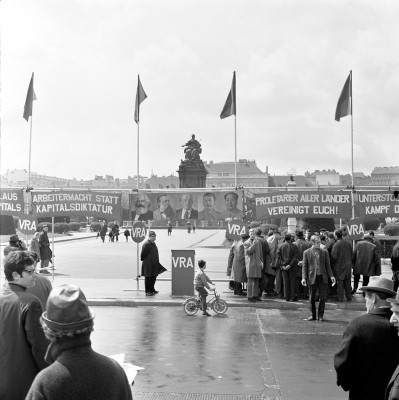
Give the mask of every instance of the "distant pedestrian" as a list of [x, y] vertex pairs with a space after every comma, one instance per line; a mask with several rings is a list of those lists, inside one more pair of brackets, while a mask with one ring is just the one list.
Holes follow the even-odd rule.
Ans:
[[118, 242], [119, 232], [119, 224], [118, 226], [117, 221], [114, 221], [114, 225], [113, 225], [111, 230], [112, 230], [114, 240], [112, 240], [113, 242], [115, 242], [113, 241]]
[[393, 284], [393, 291], [397, 291], [399, 287], [399, 241], [398, 241], [393, 248], [391, 256], [391, 265], [393, 277], [392, 276]]
[[124, 235], [126, 239], [126, 241], [127, 243], [129, 238], [130, 234], [130, 233], [129, 229], [127, 229], [124, 231]]
[[392, 289], [392, 280], [380, 277], [372, 277], [368, 286], [364, 286], [360, 289], [365, 293], [367, 313], [352, 320], [346, 328], [343, 334], [340, 350], [334, 355], [334, 364], [337, 375], [337, 385], [341, 386], [344, 391], [349, 391], [349, 398], [355, 400], [383, 400], [386, 388], [393, 373], [399, 362], [399, 338], [395, 329], [390, 324], [391, 312], [387, 298], [393, 297], [395, 293]]
[[203, 312], [203, 315], [208, 316], [212, 316], [207, 311], [207, 303], [206, 298], [209, 294], [206, 289], [212, 290], [209, 284], [214, 284], [207, 275], [206, 275], [204, 271], [206, 267], [206, 262], [203, 260], [199, 260], [198, 263], [199, 269], [195, 276], [194, 281], [194, 287], [197, 292], [201, 298], [201, 304], [202, 304], [201, 308]]
[[52, 261], [53, 253], [52, 255], [52, 251], [50, 248], [50, 244], [47, 232], [48, 232], [48, 225], [46, 224], [42, 226], [42, 231], [39, 238], [40, 252], [41, 273], [48, 274], [49, 262]]
[[167, 226], [168, 236], [171, 236], [172, 232], [172, 225], [170, 221], [169, 220]]
[[191, 231], [191, 222], [189, 221], [187, 221], [187, 231], [190, 235]]
[[166, 270], [159, 262], [159, 254], [158, 249], [155, 243], [156, 239], [156, 234], [154, 231], [150, 231], [148, 240], [144, 243], [142, 247], [141, 254], [142, 268], [141, 275], [145, 277], [145, 290], [146, 296], [152, 296], [158, 293], [160, 291], [155, 290], [155, 286], [156, 280], [158, 275]]
[[122, 367], [114, 360], [92, 350], [90, 336], [93, 329], [93, 322], [94, 316], [89, 309], [86, 298], [81, 290], [76, 285], [63, 285], [53, 289], [50, 294], [47, 305], [47, 310], [43, 313], [41, 321], [45, 335], [51, 341], [46, 356], [46, 361], [51, 365], [37, 375], [33, 382], [26, 399], [31, 400], [67, 400], [71, 399], [88, 400], [94, 399], [99, 400], [132, 400], [132, 393], [126, 375]]
[[104, 220], [101, 224], [100, 231], [99, 230], [100, 236], [101, 237], [103, 244], [105, 239], [105, 238], [107, 234], [108, 228], [108, 227], [105, 221]]
[[196, 229], [195, 221], [192, 226], [193, 233], [195, 233]]
[[31, 293], [27, 293], [27, 289], [35, 284], [35, 261], [30, 251], [11, 251], [4, 261], [4, 271], [7, 282], [0, 294], [0, 399], [11, 400], [24, 400], [37, 373], [48, 366], [44, 359], [48, 343], [45, 337], [39, 321], [42, 309], [39, 299]]
[[325, 304], [327, 297], [327, 283], [329, 278], [335, 285], [335, 279], [332, 273], [328, 253], [325, 249], [320, 249], [320, 238], [314, 234], [310, 239], [312, 247], [304, 251], [303, 255], [302, 278], [301, 284], [305, 286], [308, 284], [310, 296], [310, 307], [311, 315], [307, 320], [309, 321], [316, 320], [316, 294], [318, 291], [319, 297], [319, 303], [317, 315], [319, 321], [324, 321], [324, 316]]
[[109, 242], [114, 242], [114, 235], [112, 230], [110, 230], [108, 234], [109, 238]]

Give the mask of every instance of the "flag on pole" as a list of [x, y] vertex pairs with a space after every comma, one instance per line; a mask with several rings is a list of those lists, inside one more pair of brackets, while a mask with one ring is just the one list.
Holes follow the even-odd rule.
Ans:
[[147, 96], [141, 84], [139, 76], [138, 77], [138, 83], [136, 97], [135, 107], [135, 111], [134, 118], [136, 123], [140, 122], [139, 121], [140, 104], [147, 98]]
[[32, 73], [32, 75], [29, 86], [25, 103], [24, 108], [23, 118], [28, 122], [30, 117], [32, 116], [33, 101], [37, 99], [34, 90], [34, 73]]
[[220, 115], [220, 118], [223, 119], [232, 115], [236, 115], [236, 78], [235, 71], [234, 71], [231, 89], [228, 95], [226, 102]]
[[352, 115], [352, 82], [351, 78], [352, 72], [351, 70], [350, 73], [347, 79], [343, 88], [337, 104], [335, 116], [335, 120], [339, 122], [341, 117], [342, 118], [346, 116], [351, 115]]

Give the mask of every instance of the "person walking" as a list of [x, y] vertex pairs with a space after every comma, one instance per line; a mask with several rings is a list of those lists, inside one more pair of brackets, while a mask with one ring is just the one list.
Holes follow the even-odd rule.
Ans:
[[142, 262], [142, 270], [141, 275], [145, 277], [145, 290], [146, 296], [152, 296], [158, 293], [160, 291], [155, 290], [155, 286], [156, 280], [158, 275], [166, 270], [159, 262], [159, 256], [158, 249], [155, 243], [156, 239], [156, 234], [154, 231], [150, 231], [148, 240], [143, 244], [140, 258]]
[[337, 375], [337, 385], [342, 387], [343, 391], [349, 391], [349, 399], [354, 400], [383, 400], [386, 388], [393, 373], [399, 362], [399, 338], [395, 328], [390, 324], [391, 312], [387, 298], [394, 297], [393, 285], [391, 280], [381, 277], [371, 277], [368, 286], [364, 286], [359, 289], [365, 293], [367, 313], [352, 320], [344, 331], [340, 348], [334, 357], [334, 365]]
[[[119, 232], [119, 224], [118, 226], [117, 221], [114, 221], [114, 224], [112, 228], [113, 238], [114, 238], [116, 242], [118, 242]], [[115, 241], [113, 240], [112, 240], [113, 242]]]
[[124, 232], [124, 235], [126, 239], [126, 241], [127, 243], [130, 235], [130, 232], [128, 228], [126, 228]]
[[311, 316], [306, 319], [309, 321], [316, 320], [316, 293], [319, 293], [318, 321], [324, 321], [324, 316], [325, 304], [327, 297], [327, 283], [329, 278], [335, 285], [335, 279], [332, 273], [328, 253], [325, 249], [320, 249], [320, 238], [314, 234], [310, 239], [312, 247], [304, 251], [303, 257], [302, 276], [302, 285], [304, 286], [308, 285], [310, 294], [310, 306]]
[[48, 225], [46, 224], [42, 226], [42, 231], [39, 238], [41, 267], [40, 271], [44, 274], [50, 274], [48, 270], [49, 263], [51, 260], [53, 255], [51, 250], [48, 235]]
[[41, 320], [44, 332], [50, 342], [45, 359], [51, 365], [39, 373], [34, 380], [26, 398], [28, 400], [67, 400], [71, 399], [88, 400], [94, 399], [99, 400], [132, 400], [132, 392], [124, 370], [116, 361], [92, 350], [90, 338], [94, 323], [93, 322], [94, 316], [88, 306], [86, 298], [80, 288], [74, 285], [63, 285], [53, 289], [50, 294], [47, 305], [47, 309], [43, 314]]
[[172, 232], [172, 226], [171, 221], [168, 221], [167, 226], [168, 237], [169, 236], [171, 236]]
[[259, 281], [262, 276], [263, 260], [262, 248], [259, 239], [256, 237], [254, 228], [249, 229], [249, 239], [244, 243], [246, 271], [248, 283], [247, 284], [247, 297], [249, 302], [262, 301], [259, 295]]
[[336, 230], [335, 233], [336, 241], [333, 246], [331, 252], [331, 264], [332, 270], [337, 282], [338, 301], [343, 303], [345, 295], [347, 301], [352, 301], [351, 287], [352, 261], [353, 256], [351, 243], [343, 239], [342, 230]]
[[104, 243], [106, 235], [107, 235], [108, 227], [105, 221], [103, 221], [101, 225], [100, 232], [100, 236], [102, 240], [103, 244]]

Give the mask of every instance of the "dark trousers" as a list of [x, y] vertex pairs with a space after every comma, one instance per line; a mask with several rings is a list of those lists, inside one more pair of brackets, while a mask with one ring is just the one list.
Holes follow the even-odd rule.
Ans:
[[155, 285], [157, 277], [155, 276], [151, 276], [153, 277], [145, 277], [145, 292], [148, 293], [154, 293], [155, 291], [154, 285]]
[[234, 282], [234, 294], [242, 293], [242, 283], [240, 282]]
[[344, 280], [338, 280], [337, 282], [337, 286], [338, 300], [344, 300], [344, 294], [347, 300], [351, 300], [352, 299], [351, 290], [351, 280], [352, 279], [348, 278]]
[[267, 287], [269, 278], [268, 277], [269, 274], [268, 274], [262, 270], [262, 275], [259, 282], [259, 296], [260, 298], [265, 291], [267, 292]]
[[276, 271], [275, 286], [275, 290], [279, 297], [283, 297], [284, 291], [282, 274], [282, 270], [279, 268], [277, 268]]
[[313, 318], [316, 318], [316, 297], [317, 291], [319, 296], [319, 300], [318, 317], [323, 317], [325, 308], [325, 304], [327, 297], [327, 285], [324, 283], [322, 275], [316, 275], [315, 285], [309, 285], [310, 299], [310, 308]]
[[[359, 283], [360, 279], [360, 274], [354, 274], [354, 289], [352, 290], [356, 291], [358, 288]], [[367, 286], [369, 282], [369, 278], [371, 277], [363, 275], [363, 286]]]
[[207, 299], [208, 294], [207, 290], [203, 287], [197, 287], [196, 285], [195, 289], [199, 294], [199, 295], [201, 298], [201, 308], [204, 313], [207, 309], [207, 302], [206, 297]]
[[273, 294], [274, 291], [275, 275], [270, 274], [266, 273], [267, 279], [266, 292], [269, 294]]
[[288, 270], [282, 270], [283, 283], [284, 287], [284, 295], [286, 300], [293, 299], [294, 299], [295, 295], [295, 283], [296, 273], [295, 268], [291, 268]]

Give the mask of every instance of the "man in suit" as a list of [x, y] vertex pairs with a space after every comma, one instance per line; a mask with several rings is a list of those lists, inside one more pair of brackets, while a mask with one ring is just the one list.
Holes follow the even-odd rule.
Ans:
[[324, 318], [325, 303], [327, 298], [327, 285], [329, 278], [334, 285], [336, 280], [333, 276], [330, 264], [328, 253], [325, 249], [320, 249], [320, 238], [314, 234], [310, 239], [312, 247], [304, 251], [303, 255], [302, 276], [302, 285], [304, 286], [308, 285], [310, 294], [310, 308], [312, 315], [307, 320], [309, 321], [316, 320], [316, 293], [319, 292], [319, 297], [318, 320], [323, 322]]
[[153, 220], [153, 211], [148, 209], [149, 208], [151, 204], [150, 200], [146, 194], [140, 193], [139, 193], [135, 201], [135, 211], [132, 211], [132, 220], [135, 221], [144, 221]]
[[349, 391], [349, 398], [355, 400], [383, 400], [386, 387], [399, 361], [399, 338], [395, 329], [390, 324], [391, 312], [387, 299], [395, 295], [392, 280], [381, 277], [371, 277], [368, 286], [364, 286], [360, 289], [365, 293], [367, 313], [352, 320], [344, 331], [340, 348], [334, 357], [334, 364], [337, 375], [337, 385], [341, 386], [344, 391]]
[[182, 195], [181, 196], [181, 204], [182, 208], [177, 210], [176, 211], [176, 218], [179, 219], [187, 220], [194, 219], [198, 219], [198, 210], [196, 210], [192, 208], [193, 204], [193, 199], [191, 194], [184, 194]]

